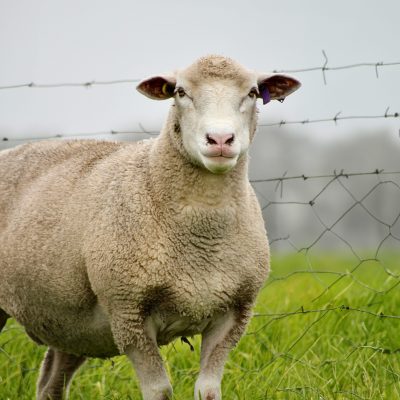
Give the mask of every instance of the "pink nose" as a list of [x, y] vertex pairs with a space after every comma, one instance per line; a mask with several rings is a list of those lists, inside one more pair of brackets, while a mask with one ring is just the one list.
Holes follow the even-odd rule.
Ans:
[[231, 145], [233, 142], [235, 137], [233, 133], [229, 133], [227, 134], [206, 134], [207, 144], [216, 146], [215, 145], [222, 148], [225, 145]]

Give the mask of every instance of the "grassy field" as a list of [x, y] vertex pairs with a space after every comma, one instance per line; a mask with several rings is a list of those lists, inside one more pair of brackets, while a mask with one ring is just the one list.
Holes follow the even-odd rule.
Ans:
[[[400, 278], [400, 256], [393, 253], [380, 258], [380, 263], [372, 259], [361, 262], [356, 258], [328, 254], [307, 256], [300, 254], [273, 258], [273, 273], [259, 296], [253, 320], [237, 348], [232, 352], [226, 366], [223, 382], [223, 397], [228, 400], [293, 399], [400, 399], [400, 318], [396, 318], [400, 313]], [[33, 399], [38, 368], [45, 349], [32, 343], [18, 324], [11, 319], [0, 337], [0, 400]], [[90, 360], [77, 373], [71, 387], [71, 399], [141, 399], [138, 384], [130, 363], [123, 357], [117, 357], [112, 360]], [[178, 341], [162, 349], [174, 388], [176, 400], [191, 400], [199, 363], [199, 338], [193, 338], [195, 352], [191, 353], [188, 345]]]

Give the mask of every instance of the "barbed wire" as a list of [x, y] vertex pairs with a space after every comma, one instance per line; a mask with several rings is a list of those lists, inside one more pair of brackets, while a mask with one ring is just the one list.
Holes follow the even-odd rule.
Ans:
[[367, 115], [357, 115], [341, 116], [342, 111], [337, 112], [333, 117], [321, 118], [314, 119], [292, 120], [282, 120], [278, 122], [266, 123], [262, 123], [258, 125], [261, 127], [268, 127], [288, 125], [302, 125], [332, 122], [337, 125], [338, 121], [351, 120], [367, 120], [388, 119], [399, 118], [399, 113], [397, 112], [389, 113], [390, 107], [388, 106], [383, 114]]
[[[312, 67], [288, 69], [274, 69], [272, 73], [297, 73], [314, 72], [318, 71], [322, 72], [324, 84], [327, 84], [326, 72], [330, 71], [331, 72], [350, 69], [371, 68], [374, 70], [376, 78], [379, 78], [379, 69], [386, 67], [400, 66], [400, 61], [386, 62], [382, 61], [370, 62], [360, 62], [334, 66], [328, 66], [329, 59], [326, 51], [322, 49], [323, 59], [324, 57], [322, 65]], [[125, 79], [101, 80], [94, 80], [79, 82], [40, 83], [34, 82], [19, 83], [0, 86], [0, 90], [6, 90], [26, 88], [42, 89], [63, 88], [74, 88], [81, 87], [86, 89], [96, 86], [104, 86], [139, 83], [142, 79], [132, 78], [127, 78]]]
[[44, 89], [59, 88], [68, 87], [70, 88], [83, 87], [88, 89], [95, 86], [105, 86], [125, 84], [138, 83], [141, 79], [118, 79], [114, 80], [103, 80], [105, 81], [94, 80], [83, 82], [74, 82], [52, 83], [38, 83], [32, 82], [10, 85], [0, 86], [0, 90], [14, 89], [27, 88], [38, 88]]
[[[49, 134], [45, 136], [20, 137], [0, 136], [0, 141], [9, 141], [18, 142], [54, 139], [81, 137], [86, 137], [110, 135], [112, 136], [121, 135], [141, 135], [156, 136], [159, 134], [159, 130], [147, 130], [142, 123], [138, 123], [140, 130], [111, 130], [91, 132], [83, 132], [59, 133]], [[259, 127], [274, 127], [276, 126], [281, 127], [285, 125], [303, 125], [320, 123], [333, 122], [336, 124], [340, 121], [353, 120], [367, 120], [390, 119], [394, 119], [399, 118], [400, 113], [396, 112], [389, 113], [390, 107], [387, 107], [383, 114], [367, 115], [360, 115], [340, 116], [341, 112], [336, 113], [333, 117], [327, 118], [296, 120], [282, 120], [278, 122], [264, 123], [259, 124]]]
[[100, 136], [109, 135], [113, 136], [120, 135], [140, 135], [157, 136], [159, 133], [159, 131], [151, 131], [143, 129], [136, 131], [113, 130], [103, 131], [89, 132], [85, 132], [63, 133], [51, 134], [44, 136], [40, 136], [24, 137], [14, 138], [7, 136], [3, 136], [0, 140], [5, 142], [9, 141], [16, 142], [22, 142], [42, 140], [55, 139], [62, 139], [79, 137], [83, 137]]
[[322, 54], [324, 59], [322, 65], [313, 67], [302, 68], [292, 69], [287, 69], [273, 70], [274, 73], [299, 73], [320, 71], [322, 73], [324, 84], [327, 84], [326, 73], [328, 71], [336, 71], [349, 69], [368, 68], [373, 68], [377, 79], [379, 78], [379, 74], [378, 69], [383, 67], [400, 66], [400, 61], [388, 62], [379, 61], [377, 62], [361, 62], [330, 67], [328, 65], [329, 59], [326, 51], [322, 49]]
[[303, 175], [286, 176], [287, 172], [284, 173], [282, 177], [277, 177], [261, 179], [252, 179], [249, 181], [253, 183], [268, 182], [277, 182], [281, 184], [283, 181], [292, 180], [303, 180], [314, 179], [333, 178], [337, 179], [338, 178], [343, 177], [347, 178], [356, 176], [377, 175], [387, 175], [400, 174], [400, 171], [393, 171], [395, 172], [386, 171], [383, 169], [376, 169], [372, 171], [364, 172], [347, 172], [343, 169], [339, 170], [341, 171], [334, 170], [332, 174], [313, 175], [309, 175], [301, 174]]

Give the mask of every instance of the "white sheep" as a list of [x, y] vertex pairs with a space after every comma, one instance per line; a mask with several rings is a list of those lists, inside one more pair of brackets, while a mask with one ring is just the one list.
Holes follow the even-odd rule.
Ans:
[[128, 144], [97, 141], [47, 141], [19, 146], [0, 155], [0, 331], [9, 316], [14, 317], [34, 340], [49, 347], [42, 366], [37, 388], [37, 399], [61, 399], [74, 373], [87, 357], [110, 357], [125, 353], [135, 366], [145, 400], [161, 400], [171, 398], [172, 391], [158, 348], [180, 336], [202, 335], [200, 374], [195, 385], [194, 397], [209, 400], [221, 400], [220, 384], [226, 357], [243, 333], [257, 294], [267, 276], [269, 267], [269, 249], [261, 211], [248, 179], [248, 148], [256, 129], [256, 99], [282, 99], [301, 86], [296, 79], [282, 75], [262, 75], [246, 70], [231, 59], [219, 56], [209, 56], [200, 59], [188, 68], [169, 76], [156, 76], [143, 81], [137, 86], [140, 92], [153, 99], [175, 98], [159, 138], [154, 140]]

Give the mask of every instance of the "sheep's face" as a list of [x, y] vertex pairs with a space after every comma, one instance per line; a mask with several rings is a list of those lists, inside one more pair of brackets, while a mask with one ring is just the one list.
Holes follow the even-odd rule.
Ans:
[[180, 132], [184, 148], [192, 161], [214, 173], [225, 173], [235, 166], [239, 157], [247, 151], [256, 126], [256, 82], [249, 81], [245, 87], [239, 86], [234, 81], [226, 80], [215, 80], [203, 81], [195, 84], [185, 77], [177, 75], [175, 102]]
[[183, 149], [193, 163], [205, 168], [213, 173], [225, 173], [235, 167], [238, 160], [248, 149], [256, 128], [256, 99], [262, 97], [265, 103], [272, 99], [282, 99], [297, 89], [300, 85], [298, 81], [290, 77], [281, 75], [261, 75], [246, 70], [238, 64], [227, 58], [216, 56], [211, 56], [199, 60], [187, 69], [179, 72], [172, 76], [158, 76], [142, 81], [138, 86], [138, 90], [150, 98], [157, 99], [175, 98], [176, 118], [174, 125], [175, 134], [179, 135]]

